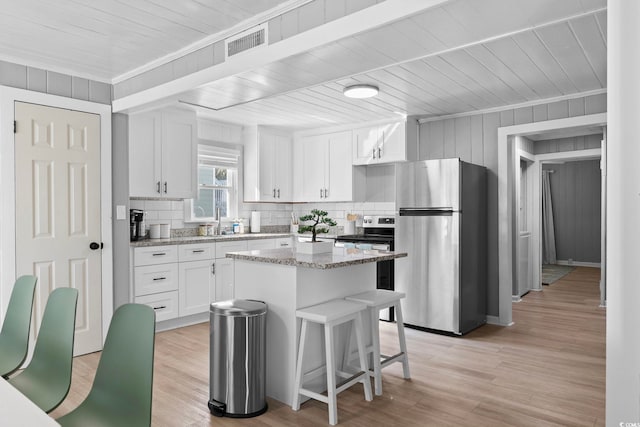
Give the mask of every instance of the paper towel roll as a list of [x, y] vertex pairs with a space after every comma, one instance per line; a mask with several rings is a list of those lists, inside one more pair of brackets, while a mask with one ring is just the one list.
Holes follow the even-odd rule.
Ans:
[[251, 233], [259, 233], [260, 231], [260, 212], [256, 211], [252, 211], [251, 214], [250, 227]]

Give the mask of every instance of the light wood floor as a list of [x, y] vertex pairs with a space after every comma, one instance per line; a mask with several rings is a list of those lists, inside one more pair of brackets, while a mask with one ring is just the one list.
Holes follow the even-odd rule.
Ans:
[[[383, 395], [370, 402], [364, 401], [360, 384], [338, 395], [339, 424], [346, 426], [573, 426], [604, 426], [605, 412], [605, 311], [599, 307], [599, 269], [578, 268], [541, 292], [531, 292], [513, 307], [515, 325], [507, 328], [486, 325], [461, 338], [443, 336], [407, 329], [412, 380], [403, 380], [400, 363], [383, 370]], [[208, 323], [157, 334], [156, 349], [153, 418], [153, 426], [328, 426], [326, 405], [313, 401], [306, 402], [297, 413], [277, 401], [269, 400], [269, 411], [262, 416], [245, 420], [211, 417], [208, 411]], [[90, 387], [100, 353], [77, 357], [74, 362], [73, 381], [69, 396], [51, 416], [61, 416], [78, 405]], [[383, 345], [390, 353], [395, 342], [392, 325], [382, 324]]]

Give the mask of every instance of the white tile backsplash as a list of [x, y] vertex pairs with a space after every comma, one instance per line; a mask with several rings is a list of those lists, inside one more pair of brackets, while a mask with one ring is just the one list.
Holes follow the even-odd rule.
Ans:
[[[243, 218], [244, 225], [249, 226], [251, 212], [255, 210], [261, 212], [261, 225], [277, 226], [290, 225], [292, 211], [297, 217], [309, 213], [313, 209], [319, 209], [327, 211], [330, 217], [336, 221], [339, 227], [343, 227], [346, 221], [347, 214], [357, 214], [359, 218], [356, 225], [362, 226], [362, 215], [393, 215], [395, 211], [395, 203], [391, 202], [332, 202], [326, 203], [279, 204], [269, 203], [240, 203], [239, 218]], [[151, 224], [169, 223], [173, 229], [194, 228], [199, 224], [191, 223], [184, 224], [184, 207], [182, 201], [142, 200], [130, 200], [130, 207], [134, 209], [143, 209], [146, 213], [146, 220], [147, 226]]]

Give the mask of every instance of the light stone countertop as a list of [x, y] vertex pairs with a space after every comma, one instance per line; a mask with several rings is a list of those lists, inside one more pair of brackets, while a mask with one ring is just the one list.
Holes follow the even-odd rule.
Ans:
[[224, 241], [252, 240], [263, 239], [286, 238], [292, 237], [292, 233], [245, 233], [241, 234], [220, 235], [210, 236], [196, 236], [174, 237], [167, 239], [146, 239], [130, 242], [130, 247], [143, 247], [167, 245], [192, 244], [195, 243], [212, 243]]
[[389, 251], [373, 250], [364, 250], [352, 248], [334, 248], [332, 252], [312, 255], [297, 253], [294, 248], [288, 248], [270, 249], [234, 252], [228, 252], [225, 257], [241, 260], [309, 268], [322, 269], [329, 269], [381, 261], [392, 260], [396, 258], [406, 257], [408, 253], [402, 253]]

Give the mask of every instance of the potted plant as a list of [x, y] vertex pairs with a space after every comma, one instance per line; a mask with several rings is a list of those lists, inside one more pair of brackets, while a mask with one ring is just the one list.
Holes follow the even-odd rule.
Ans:
[[326, 242], [317, 242], [317, 234], [329, 233], [329, 227], [337, 225], [335, 221], [327, 216], [328, 212], [317, 209], [313, 209], [310, 214], [298, 217], [300, 222], [309, 222], [309, 224], [300, 224], [298, 228], [298, 233], [303, 234], [301, 233], [311, 232], [312, 236], [311, 242], [298, 242], [297, 248], [297, 252], [310, 254], [331, 252], [333, 248], [333, 242], [330, 241]]

